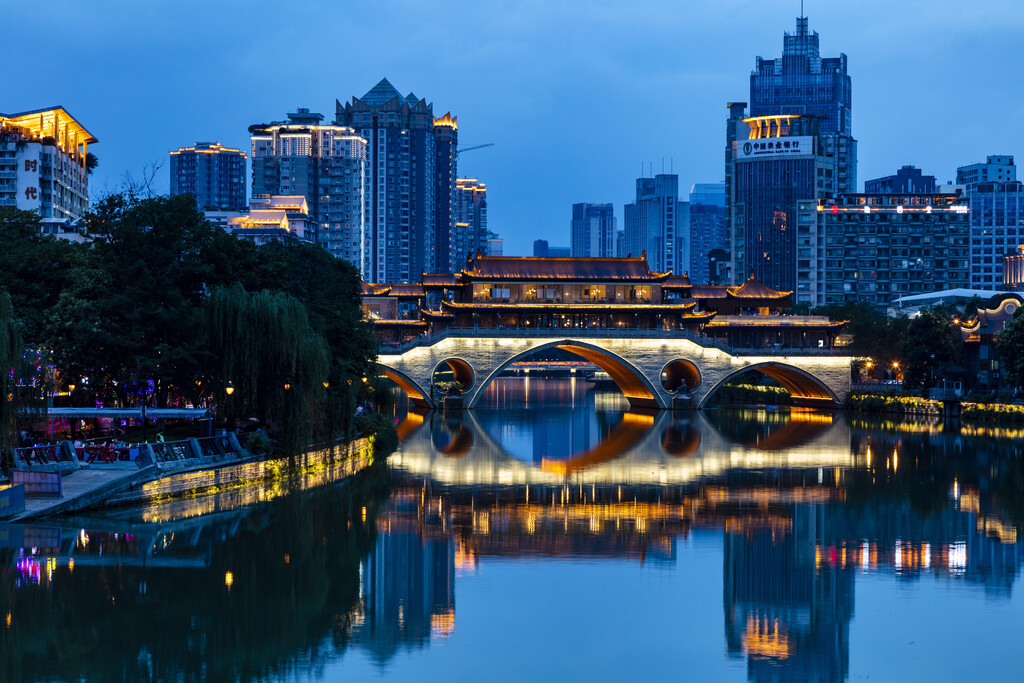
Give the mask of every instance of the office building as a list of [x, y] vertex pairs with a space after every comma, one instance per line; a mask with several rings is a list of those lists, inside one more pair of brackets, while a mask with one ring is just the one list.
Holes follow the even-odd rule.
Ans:
[[534, 241], [533, 254], [534, 257], [571, 257], [571, 249], [568, 247], [558, 247], [550, 246], [547, 240], [539, 239]]
[[811, 261], [810, 274], [797, 282], [797, 302], [814, 306], [859, 301], [884, 309], [901, 297], [969, 287], [969, 209], [962, 197], [956, 194], [915, 194], [899, 195], [877, 194], [849, 194], [802, 203], [797, 223], [801, 240], [808, 240], [806, 255]]
[[993, 155], [987, 157], [986, 162], [959, 167], [957, 171], [956, 184], [963, 185], [969, 190], [977, 184], [992, 182], [1003, 183], [1016, 181], [1016, 169], [1013, 156], [1007, 155]]
[[89, 210], [88, 179], [88, 146], [97, 142], [96, 138], [61, 106], [10, 114], [0, 114], [0, 207], [8, 207], [37, 212], [44, 224], [69, 225], [80, 220]]
[[612, 204], [577, 203], [572, 206], [571, 237], [571, 251], [573, 257], [615, 257], [617, 228]]
[[678, 205], [678, 176], [674, 174], [658, 174], [651, 178], [637, 178], [635, 202], [624, 206], [624, 248], [626, 252], [638, 255], [645, 254], [651, 268], [658, 272], [683, 272], [688, 268], [690, 252], [688, 237], [689, 215], [685, 208]]
[[252, 169], [252, 198], [256, 199], [274, 196], [304, 196], [315, 225], [313, 239], [333, 255], [350, 262], [368, 279], [369, 256], [366, 251], [366, 228], [364, 214], [364, 180], [366, 176], [367, 142], [348, 126], [323, 124], [323, 115], [300, 107], [296, 112], [288, 114], [288, 121], [250, 125]]
[[183, 147], [170, 152], [170, 195], [193, 194], [200, 210], [243, 210], [246, 206], [246, 153], [237, 149], [223, 147], [220, 143], [198, 142], [192, 147]]
[[422, 273], [449, 269], [451, 265], [450, 237], [454, 224], [453, 200], [457, 175], [457, 120], [449, 113], [435, 120], [432, 104], [411, 94], [403, 97], [385, 77], [362, 97], [353, 97], [349, 104], [336, 103], [336, 125], [351, 127], [367, 141], [366, 216], [367, 224], [368, 264], [364, 277], [367, 281], [396, 283], [418, 281]]
[[[825, 119], [814, 115], [789, 115], [745, 117], [742, 104], [731, 104], [727, 139], [730, 143], [726, 150], [727, 214], [731, 261], [730, 279], [734, 284], [752, 275], [767, 286], [783, 291], [796, 291], [798, 279], [806, 284], [811, 279], [812, 261], [810, 234], [797, 234], [797, 214], [800, 201], [831, 196], [836, 192], [836, 162], [824, 145], [821, 129]], [[797, 291], [797, 304], [811, 299], [811, 291]]]
[[900, 168], [895, 175], [865, 181], [865, 186], [864, 190], [866, 194], [931, 194], [936, 192], [936, 181], [935, 176], [924, 176], [921, 170], [911, 165], [905, 165]]
[[823, 148], [822, 153], [835, 159], [835, 191], [840, 194], [857, 192], [857, 144], [852, 135], [852, 83], [847, 71], [847, 55], [829, 58], [821, 58], [818, 33], [809, 31], [807, 17], [799, 17], [796, 21], [796, 34], [785, 34], [782, 58], [769, 59], [757, 58], [756, 67], [750, 78], [750, 116], [756, 117], [786, 114], [821, 117], [820, 135]]
[[999, 288], [1004, 281], [1004, 257], [1015, 255], [1018, 245], [1024, 243], [1024, 188], [1016, 178], [1016, 169], [1013, 156], [988, 156], [986, 163], [960, 167], [957, 171], [957, 183], [965, 188], [966, 197], [970, 207], [970, 246], [971, 274], [970, 283], [972, 288], [992, 290]]
[[711, 261], [711, 253], [718, 251], [727, 252], [729, 247], [727, 235], [725, 215], [725, 183], [699, 183], [692, 186], [689, 196], [689, 231], [690, 257], [688, 266], [690, 281], [695, 284], [712, 284], [713, 279], [717, 284], [717, 274], [712, 278]]

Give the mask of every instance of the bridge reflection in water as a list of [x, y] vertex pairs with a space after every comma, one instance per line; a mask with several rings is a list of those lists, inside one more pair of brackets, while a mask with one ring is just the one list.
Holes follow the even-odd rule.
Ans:
[[[432, 567], [418, 583], [429, 596], [404, 583], [402, 591], [389, 595], [381, 576], [389, 563], [373, 561], [378, 570], [365, 588], [374, 602], [393, 606], [366, 616], [372, 621], [402, 605], [430, 605], [418, 621], [433, 624], [433, 637], [448, 637], [456, 627], [455, 576], [483, 571], [481, 560], [520, 557], [636, 559], [639, 563], [675, 564], [678, 543], [699, 530], [724, 534], [723, 601], [727, 655], [745, 660], [750, 680], [844, 680], [849, 672], [849, 626], [854, 613], [855, 578], [858, 573], [884, 571], [910, 578], [928, 572], [980, 583], [988, 593], [1008, 594], [1024, 561], [1024, 550], [1010, 524], [978, 510], [978, 490], [964, 498], [922, 517], [908, 501], [871, 501], [871, 493], [897, 474], [897, 452], [907, 447], [897, 433], [853, 432], [842, 417], [816, 412], [707, 412], [680, 417], [629, 412], [596, 444], [562, 458], [524, 459], [511, 454], [470, 411], [456, 414], [413, 414], [398, 426], [405, 436], [400, 450], [390, 461], [398, 485], [380, 519], [388, 531], [379, 539], [376, 553], [389, 558], [392, 567]], [[959, 438], [933, 426], [931, 431], [944, 448], [962, 448]], [[404, 550], [423, 559], [394, 561], [396, 539]], [[848, 507], [849, 495], [870, 499], [857, 510]], [[894, 454], [888, 462], [878, 463], [878, 450]]]

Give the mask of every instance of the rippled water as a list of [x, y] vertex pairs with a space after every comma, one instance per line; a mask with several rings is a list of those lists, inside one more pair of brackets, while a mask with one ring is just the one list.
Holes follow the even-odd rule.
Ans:
[[480, 409], [460, 414], [407, 414], [398, 426], [404, 440], [389, 464], [345, 485], [331, 484], [329, 473], [261, 489], [31, 526], [0, 527], [0, 680], [632, 680], [637, 678], [711, 680], [1021, 680], [1017, 651], [1024, 620], [1019, 582], [1024, 518], [1024, 433], [956, 425], [869, 421], [816, 412], [761, 409], [654, 415], [632, 412], [620, 396], [569, 380], [501, 379]]

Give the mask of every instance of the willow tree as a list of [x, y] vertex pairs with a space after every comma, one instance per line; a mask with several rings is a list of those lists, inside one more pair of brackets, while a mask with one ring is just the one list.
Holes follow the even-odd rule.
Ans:
[[21, 335], [15, 319], [10, 297], [5, 291], [0, 290], [0, 461], [6, 470], [12, 462], [10, 450], [14, 442], [14, 434], [17, 423], [17, 409], [16, 386], [24, 350]]
[[[238, 284], [214, 290], [205, 305], [210, 348], [214, 358], [213, 377], [217, 393], [236, 417], [255, 417], [274, 431], [286, 453], [293, 454], [311, 439], [317, 424], [322, 418], [325, 390], [330, 364], [329, 351], [323, 336], [312, 330], [304, 304], [287, 294], [267, 291], [251, 294]], [[225, 391], [229, 384], [234, 388], [230, 398]]]

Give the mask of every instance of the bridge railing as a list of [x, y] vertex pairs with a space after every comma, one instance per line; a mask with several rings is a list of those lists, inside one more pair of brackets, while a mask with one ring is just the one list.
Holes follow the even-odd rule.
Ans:
[[450, 327], [428, 335], [423, 335], [399, 345], [381, 345], [380, 352], [387, 354], [401, 354], [411, 349], [423, 346], [430, 346], [448, 338], [476, 338], [513, 337], [567, 339], [583, 338], [626, 339], [642, 338], [651, 339], [685, 339], [706, 348], [715, 348], [733, 356], [752, 355], [787, 356], [792, 355], [833, 356], [851, 355], [847, 348], [829, 347], [825, 348], [781, 346], [761, 347], [734, 347], [713, 338], [687, 330], [673, 330], [626, 328], [551, 328], [517, 327], [488, 328], [472, 327], [460, 328]]

